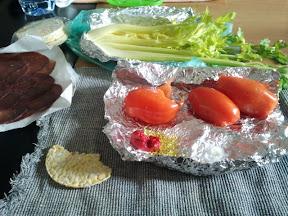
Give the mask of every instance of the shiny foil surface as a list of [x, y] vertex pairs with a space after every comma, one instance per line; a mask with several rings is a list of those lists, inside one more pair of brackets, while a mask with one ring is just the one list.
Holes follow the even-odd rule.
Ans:
[[[287, 154], [288, 146], [288, 124], [283, 115], [278, 105], [276, 109], [264, 120], [259, 120], [252, 118], [241, 118], [240, 122], [235, 125], [224, 127], [217, 127], [194, 117], [189, 111], [187, 100], [188, 90], [177, 87], [177, 83], [184, 83], [190, 85], [196, 85], [201, 83], [206, 80], [217, 80], [220, 75], [227, 75], [244, 77], [257, 80], [270, 86], [271, 91], [277, 94], [279, 74], [274, 71], [251, 68], [181, 68], [158, 64], [127, 61], [120, 61], [117, 66], [113, 74], [114, 79], [113, 83], [104, 96], [105, 108], [105, 118], [109, 121], [104, 129], [104, 133], [108, 136], [112, 146], [118, 151], [123, 160], [152, 162], [161, 166], [187, 173], [198, 175], [213, 175], [259, 166], [272, 162], [277, 162], [283, 155]], [[123, 102], [128, 92], [141, 86], [158, 86], [168, 81], [172, 81], [173, 85], [173, 94], [172, 98], [176, 100], [182, 98], [185, 102], [174, 121], [166, 125], [154, 126], [144, 125], [126, 116], [123, 110]], [[148, 133], [157, 134], [164, 137], [166, 141], [164, 150], [157, 153], [152, 153], [139, 150], [133, 148], [130, 143], [130, 136], [136, 130], [142, 130]]]
[[[97, 9], [93, 11], [87, 19], [89, 19], [90, 27], [91, 30], [105, 26], [113, 24], [118, 24], [122, 23], [143, 26], [147, 26], [181, 22], [190, 16], [194, 15], [193, 9], [189, 8], [181, 8], [162, 6], [147, 6], [143, 7], [136, 7], [121, 9], [110, 8], [108, 9]], [[80, 45], [82, 52], [90, 57], [98, 59], [102, 62], [106, 62], [110, 60], [120, 60], [116, 57], [110, 57], [108, 56], [92, 42], [89, 39], [88, 40], [84, 33], [80, 41]]]

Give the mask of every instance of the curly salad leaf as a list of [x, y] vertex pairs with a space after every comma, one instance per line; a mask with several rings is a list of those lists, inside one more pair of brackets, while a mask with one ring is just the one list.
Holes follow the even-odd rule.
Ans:
[[[115, 57], [148, 61], [179, 62], [191, 60], [192, 57], [196, 57], [210, 66], [223, 66], [254, 67], [268, 69], [280, 69], [281, 79], [281, 87], [288, 88], [288, 56], [281, 50], [288, 46], [286, 42], [282, 41], [278, 41], [272, 45], [268, 39], [264, 39], [258, 44], [252, 44], [247, 42], [241, 29], [234, 33], [229, 32], [229, 24], [233, 23], [236, 15], [233, 11], [214, 19], [207, 9], [204, 13], [192, 16], [179, 23], [175, 23], [152, 26], [141, 26], [126, 24], [114, 24], [92, 30], [85, 34], [85, 38], [91, 41], [107, 55], [111, 57]], [[270, 64], [266, 63], [265, 59], [273, 60], [276, 64]]]

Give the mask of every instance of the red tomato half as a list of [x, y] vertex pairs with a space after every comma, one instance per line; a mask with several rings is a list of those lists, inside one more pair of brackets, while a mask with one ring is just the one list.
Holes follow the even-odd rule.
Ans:
[[269, 91], [265, 85], [259, 82], [254, 80], [236, 77], [226, 76], [221, 76], [217, 82], [216, 89], [220, 91], [230, 98], [239, 108], [242, 113], [248, 116], [257, 118], [262, 119], [266, 118], [275, 108], [277, 106], [278, 102], [276, 95]]
[[138, 88], [138, 89], [130, 91], [126, 97], [124, 101], [124, 111], [127, 115], [131, 117], [149, 124], [155, 125], [168, 123], [174, 119], [179, 109], [179, 105], [173, 100], [167, 98], [162, 90], [153, 88]]
[[205, 87], [199, 87], [192, 90], [189, 94], [188, 99], [191, 105], [192, 113], [197, 117], [205, 121], [213, 124], [219, 126], [225, 126], [236, 123], [240, 118], [240, 112], [237, 106], [226, 96], [222, 93], [214, 89]]

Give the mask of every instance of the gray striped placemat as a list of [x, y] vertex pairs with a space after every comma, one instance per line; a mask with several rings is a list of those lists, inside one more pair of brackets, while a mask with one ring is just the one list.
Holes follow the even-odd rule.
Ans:
[[[104, 112], [103, 95], [111, 83], [110, 74], [99, 68], [84, 68], [77, 71], [80, 75], [76, 92], [71, 107], [45, 118], [41, 122], [41, 128], [39, 134], [39, 140], [34, 153], [23, 158], [20, 174], [14, 179], [12, 192], [7, 199], [0, 201], [0, 216], [11, 215], [15, 216], [72, 215], [110, 215], [114, 216], [121, 215], [203, 215], [245, 215], [249, 216], [254, 215], [288, 215], [288, 158], [284, 156], [279, 163], [271, 164], [249, 170], [216, 176], [206, 177], [197, 177], [158, 167], [152, 164], [137, 162], [123, 162], [117, 152], [112, 148], [102, 130], [106, 122], [103, 118]], [[72, 151], [100, 153], [103, 162], [112, 168], [112, 177], [107, 181], [99, 185], [83, 189], [68, 189], [52, 181], [45, 170], [44, 161], [48, 148], [55, 144], [59, 144]], [[287, 103], [287, 92], [282, 97]]]

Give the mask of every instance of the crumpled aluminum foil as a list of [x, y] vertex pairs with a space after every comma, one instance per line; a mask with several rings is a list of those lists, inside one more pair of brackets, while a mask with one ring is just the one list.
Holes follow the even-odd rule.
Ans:
[[[217, 127], [196, 118], [188, 112], [189, 109], [186, 102], [178, 114], [175, 121], [168, 125], [160, 126], [145, 126], [126, 116], [123, 111], [123, 102], [125, 97], [129, 91], [143, 85], [157, 86], [162, 84], [169, 80], [173, 80], [173, 83], [199, 84], [206, 80], [217, 80], [220, 74], [235, 76], [241, 76], [260, 81], [269, 85], [272, 92], [277, 93], [279, 75], [276, 71], [262, 70], [251, 68], [179, 68], [150, 63], [120, 61], [114, 73], [114, 82], [104, 95], [105, 109], [105, 117], [110, 122], [104, 127], [104, 132], [108, 137], [112, 145], [119, 153], [123, 160], [152, 162], [175, 170], [196, 175], [213, 175], [238, 170], [245, 169], [255, 166], [261, 166], [267, 163], [278, 161], [281, 156], [287, 154], [288, 146], [288, 123], [285, 119], [279, 107], [264, 120], [259, 120], [251, 118], [242, 118], [239, 124], [226, 128]], [[177, 142], [175, 147], [177, 150], [175, 155], [155, 154], [134, 149], [130, 144], [130, 137], [133, 132], [138, 129], [145, 130], [159, 131], [169, 137], [176, 137]], [[181, 97], [187, 98], [188, 93], [173, 86], [173, 98], [177, 99]]]
[[[192, 9], [188, 7], [184, 8], [180, 8], [163, 6], [146, 6], [144, 7], [136, 7], [121, 9], [112, 9], [114, 8], [106, 9], [97, 9], [93, 11], [90, 15], [89, 20], [91, 30], [97, 28], [113, 24], [125, 23], [126, 24], [132, 24], [142, 26], [160, 25], [160, 24], [181, 22], [190, 16], [195, 15]], [[80, 40], [80, 45], [81, 49], [84, 53], [90, 57], [98, 59], [102, 62], [106, 62], [112, 60], [120, 60], [116, 57], [110, 57], [108, 56], [92, 42], [86, 38], [85, 33]]]

